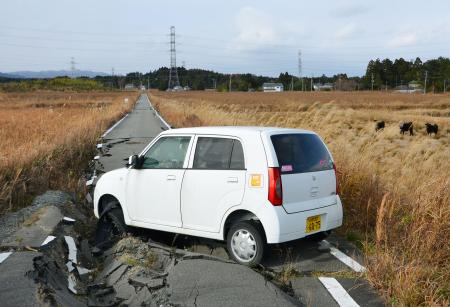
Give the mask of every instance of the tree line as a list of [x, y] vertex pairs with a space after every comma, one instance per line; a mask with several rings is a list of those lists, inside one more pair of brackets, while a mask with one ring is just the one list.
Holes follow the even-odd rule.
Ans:
[[[381, 90], [394, 89], [414, 81], [422, 87], [426, 87], [428, 92], [441, 92], [447, 90], [450, 77], [450, 58], [440, 57], [422, 62], [420, 58], [408, 61], [402, 58], [391, 60], [387, 58], [382, 60], [378, 59], [369, 61], [364, 76], [356, 76], [350, 77], [345, 73], [328, 76], [309, 77], [299, 78], [286, 72], [280, 73], [278, 77], [272, 77], [249, 74], [225, 74], [213, 71], [201, 69], [187, 69], [183, 67], [178, 67], [178, 74], [181, 86], [186, 86], [193, 90], [200, 90], [213, 89], [219, 91], [228, 91], [231, 86], [231, 91], [252, 91], [261, 90], [263, 83], [268, 82], [282, 83], [285, 90], [306, 91], [312, 90], [314, 84], [331, 84], [334, 90], [350, 91], [355, 90]], [[50, 79], [18, 79], [0, 78], [0, 90], [7, 91], [15, 91], [45, 89], [58, 90], [101, 90], [124, 89], [127, 84], [132, 84], [136, 87], [143, 86], [166, 91], [168, 84], [169, 68], [162, 67], [147, 73], [132, 72], [122, 76], [99, 76], [92, 78], [80, 78], [72, 79], [68, 77], [61, 77]]]
[[424, 87], [426, 82], [427, 91], [441, 92], [448, 88], [448, 83], [450, 79], [450, 58], [441, 57], [423, 62], [418, 57], [414, 60], [408, 61], [402, 58], [396, 59], [393, 61], [387, 58], [382, 60], [378, 59], [370, 61], [367, 66], [366, 73], [363, 79], [363, 87], [371, 90], [373, 82], [374, 89], [394, 88], [403, 85], [408, 85], [408, 83], [414, 81]]
[[[231, 90], [238, 91], [260, 90], [264, 82], [275, 82], [282, 83], [285, 90], [301, 90], [310, 91], [314, 84], [332, 84], [335, 90], [349, 91], [354, 90], [378, 90], [395, 89], [414, 81], [422, 87], [425, 87], [425, 77], [427, 80], [426, 85], [427, 91], [438, 92], [448, 90], [450, 78], [450, 58], [440, 57], [423, 62], [419, 57], [414, 60], [406, 60], [402, 58], [391, 60], [387, 58], [382, 60], [378, 59], [369, 61], [365, 75], [351, 77], [344, 73], [327, 76], [309, 77], [299, 78], [287, 72], [280, 73], [278, 77], [270, 77], [251, 74], [231, 74]], [[230, 87], [230, 75], [202, 69], [187, 69], [180, 67], [178, 71], [181, 86], [188, 86], [194, 90], [216, 89], [218, 91], [228, 91]], [[127, 74], [122, 82], [128, 83], [148, 85], [152, 88], [166, 91], [168, 83], [169, 68], [163, 67], [145, 74], [136, 72]], [[116, 80], [115, 85], [118, 85]]]

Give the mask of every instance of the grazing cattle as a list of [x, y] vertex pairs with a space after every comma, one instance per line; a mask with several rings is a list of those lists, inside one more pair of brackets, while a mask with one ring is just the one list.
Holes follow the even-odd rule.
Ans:
[[377, 131], [381, 130], [385, 128], [385, 122], [383, 121], [376, 121], [375, 127], [375, 131]]
[[400, 127], [400, 133], [403, 134], [408, 131], [410, 131], [409, 132], [411, 136], [414, 135], [413, 132], [413, 123], [411, 122], [405, 122], [401, 123], [399, 127]]
[[430, 135], [433, 133], [436, 135], [438, 132], [438, 125], [436, 124], [426, 123], [425, 126], [426, 126], [427, 134]]

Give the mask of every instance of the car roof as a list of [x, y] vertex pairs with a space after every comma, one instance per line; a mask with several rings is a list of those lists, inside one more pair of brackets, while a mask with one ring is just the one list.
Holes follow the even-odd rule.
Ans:
[[224, 135], [230, 135], [239, 136], [244, 135], [265, 133], [269, 135], [273, 134], [290, 133], [315, 133], [308, 130], [289, 128], [268, 127], [250, 126], [205, 126], [203, 127], [177, 128], [164, 131], [162, 134], [201, 134]]

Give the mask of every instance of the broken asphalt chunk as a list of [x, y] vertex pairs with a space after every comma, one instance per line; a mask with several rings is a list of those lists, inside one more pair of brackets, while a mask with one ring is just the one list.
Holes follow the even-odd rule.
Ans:
[[74, 240], [71, 236], [64, 236], [66, 244], [67, 244], [69, 252], [68, 259], [73, 262], [72, 263], [76, 264], [77, 262], [77, 249]]

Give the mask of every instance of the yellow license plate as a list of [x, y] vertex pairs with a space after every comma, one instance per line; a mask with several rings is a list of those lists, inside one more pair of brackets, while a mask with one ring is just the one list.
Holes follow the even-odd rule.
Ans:
[[321, 216], [319, 215], [315, 216], [312, 216], [307, 218], [306, 223], [306, 233], [314, 232], [320, 230], [321, 228]]

